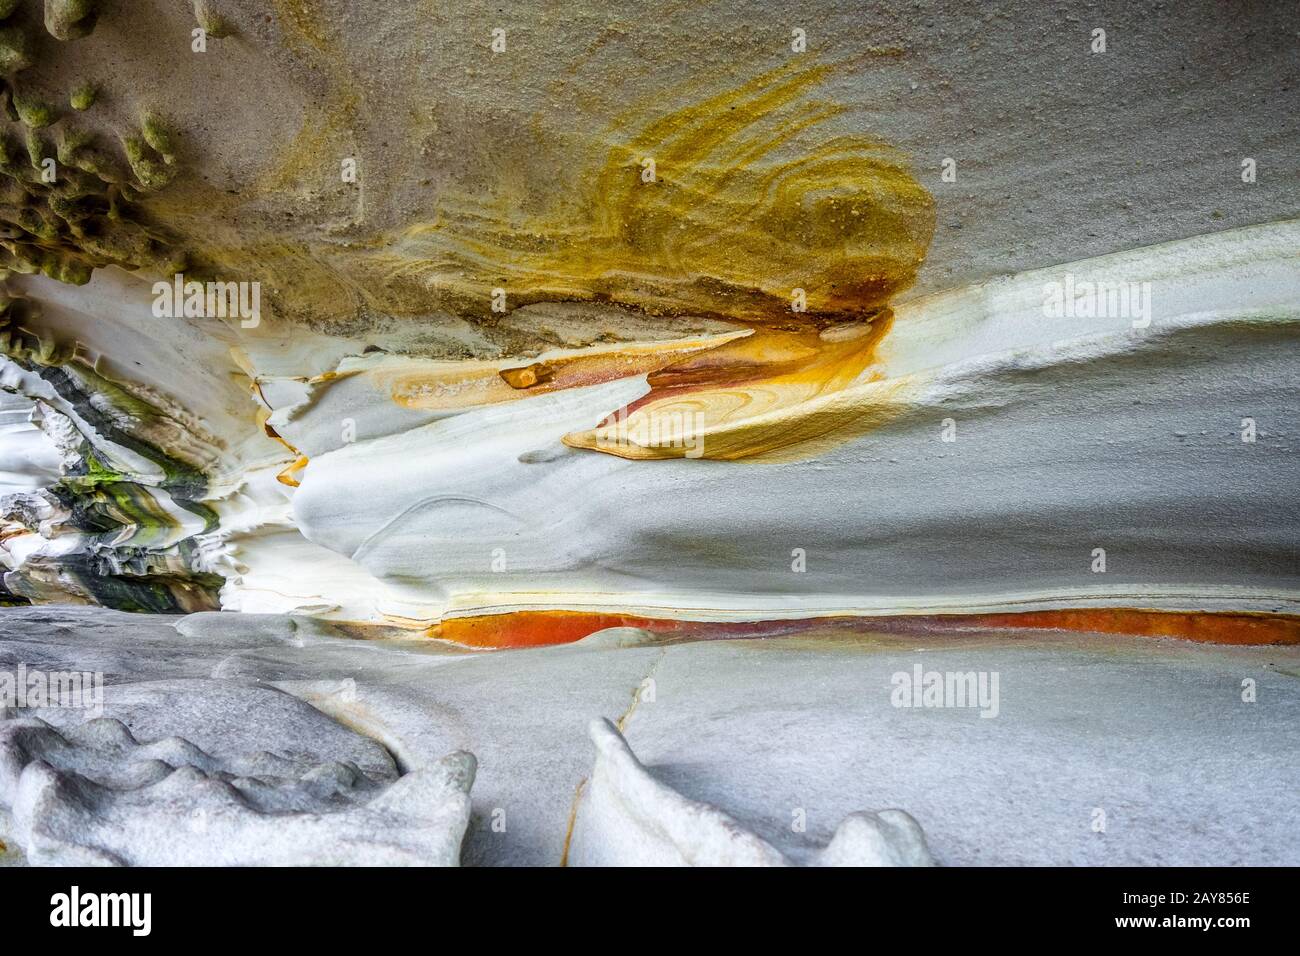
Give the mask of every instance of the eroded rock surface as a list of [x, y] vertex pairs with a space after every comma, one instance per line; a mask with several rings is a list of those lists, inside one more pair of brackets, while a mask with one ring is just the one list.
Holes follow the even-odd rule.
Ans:
[[188, 679], [112, 684], [102, 716], [85, 717], [80, 710], [40, 707], [0, 714], [0, 807], [7, 822], [3, 836], [36, 865], [458, 865], [476, 764], [471, 754], [459, 752], [402, 775], [383, 746], [341, 726], [312, 707], [274, 688], [237, 682]]
[[[1294, 448], [1297, 306], [1296, 76], [1284, 9], [1255, 9], [1245, 32], [1215, 2], [1137, 3], [1088, 15], [1063, 2], [1000, 10], [946, 2], [923, 14], [906, 4], [867, 9], [823, 0], [789, 11], [727, 2], [687, 10], [655, 3], [580, 5], [559, 18], [543, 3], [485, 13], [409, 6], [372, 18], [348, 0], [286, 5], [138, 2], [0, 8], [0, 272], [0, 388], [6, 395], [0, 439], [0, 601], [92, 603], [151, 612], [286, 612], [429, 631], [456, 615], [551, 609], [714, 619], [1102, 606], [1294, 612], [1300, 528], [1286, 479]], [[1072, 293], [1104, 284], [1140, 292], [1120, 315]], [[1045, 288], [1071, 288], [1069, 308], [1050, 315]], [[1097, 548], [1112, 557], [1104, 576], [1090, 567]]]
[[[967, 630], [946, 634], [834, 630], [760, 639], [709, 639], [709, 634], [633, 647], [569, 646], [471, 654], [430, 641], [358, 640], [303, 631], [300, 642], [281, 639], [293, 624], [227, 614], [220, 629], [197, 622], [183, 636], [165, 619], [87, 608], [9, 608], [0, 617], [0, 669], [104, 671], [104, 714], [122, 720], [144, 744], [187, 734], [232, 777], [262, 750], [299, 762], [281, 789], [316, 815], [324, 810], [299, 782], [312, 766], [351, 762], [380, 787], [396, 770], [408, 776], [463, 750], [478, 758], [461, 856], [465, 865], [555, 865], [579, 850], [612, 860], [637, 831], [622, 816], [585, 818], [581, 785], [594, 774], [590, 719], [620, 721], [629, 747], [675, 805], [712, 806], [790, 862], [809, 864], [875, 837], [850, 818], [863, 809], [900, 807], [919, 823], [936, 864], [1289, 865], [1300, 859], [1294, 816], [1300, 757], [1300, 651], [1292, 647], [1231, 647], [1095, 634]], [[998, 674], [997, 708], [898, 706], [896, 683], [919, 666], [925, 671]], [[187, 787], [181, 800], [156, 805], [148, 788], [105, 808], [117, 820], [189, 821], [180, 808], [201, 806]], [[39, 716], [74, 740], [86, 714], [46, 708]], [[168, 705], [146, 719], [149, 681], [191, 692], [153, 698]], [[202, 698], [222, 702], [209, 723], [223, 732], [204, 739]], [[405, 822], [417, 830], [436, 811], [426, 802]], [[368, 788], [334, 801], [361, 811]], [[226, 728], [219, 711], [238, 709], [238, 723]], [[180, 842], [175, 854], [201, 851], [206, 844]], [[134, 765], [95, 757], [123, 773]], [[90, 772], [90, 751], [74, 756]]]
[[[597, 752], [591, 777], [584, 783], [575, 814], [575, 830], [565, 860], [570, 866], [787, 866], [793, 862], [778, 849], [747, 830], [720, 809], [688, 799], [655, 779], [654, 774], [639, 762], [616, 727], [604, 718], [591, 723], [589, 732]], [[839, 825], [829, 845], [808, 857], [807, 864], [819, 866], [933, 866], [921, 826], [904, 810], [888, 809], [853, 813]]]

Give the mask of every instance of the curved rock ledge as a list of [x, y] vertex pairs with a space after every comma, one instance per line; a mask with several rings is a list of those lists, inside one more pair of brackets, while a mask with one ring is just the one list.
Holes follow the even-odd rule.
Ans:
[[[386, 362], [348, 365], [333, 342], [305, 392], [293, 378], [238, 370], [196, 322], [167, 325], [177, 348], [201, 348], [215, 363], [203, 391], [186, 390], [174, 366], [158, 361], [147, 395], [198, 398], [207, 423], [225, 423], [204, 451], [190, 431], [184, 459], [207, 463], [200, 483], [185, 484], [186, 464], [156, 466], [132, 450], [175, 446], [165, 435], [194, 414], [171, 401], [146, 417], [92, 411], [61, 366], [8, 364], [6, 375], [51, 443], [51, 452], [20, 450], [18, 463], [59, 454], [74, 474], [90, 456], [111, 463], [113, 496], [94, 506], [64, 476], [52, 491], [14, 490], [7, 499], [16, 531], [5, 538], [10, 592], [39, 600], [76, 598], [189, 609], [209, 601], [242, 610], [297, 612], [418, 627], [464, 616], [545, 609], [712, 620], [1014, 611], [1104, 606], [1187, 611], [1295, 611], [1296, 515], [1286, 477], [1292, 449], [1298, 286], [1294, 265], [1300, 226], [1280, 222], [1003, 279], [902, 305], [867, 377], [795, 404], [788, 444], [770, 453], [732, 462], [686, 457], [646, 463], [564, 446], [563, 439], [646, 395], [645, 373], [531, 395], [526, 390], [412, 411], [396, 400], [429, 374], [436, 395], [508, 366], [404, 360], [399, 393]], [[1150, 326], [1104, 317], [1044, 318], [1045, 287], [1137, 275], [1150, 284]], [[83, 290], [43, 293], [43, 314], [90, 353], [106, 331], [77, 309], [88, 289], [135, 327], [154, 324], [136, 280], [97, 278]], [[313, 450], [291, 486], [275, 479], [296, 455], [249, 427], [236, 382], [248, 372], [278, 437]], [[104, 586], [134, 575], [172, 582], [162, 598]], [[605, 349], [569, 351], [599, 363]], [[1098, 548], [1106, 553], [1105, 573], [1094, 570]]]
[[[575, 812], [575, 829], [566, 848], [565, 863], [574, 866], [787, 866], [792, 862], [774, 846], [749, 832], [717, 808], [688, 800], [660, 782], [637, 760], [616, 726], [603, 718], [591, 723], [589, 732], [597, 751], [593, 775], [583, 783]], [[852, 813], [838, 826], [830, 843], [808, 859], [808, 866], [933, 866], [921, 827], [903, 810]]]

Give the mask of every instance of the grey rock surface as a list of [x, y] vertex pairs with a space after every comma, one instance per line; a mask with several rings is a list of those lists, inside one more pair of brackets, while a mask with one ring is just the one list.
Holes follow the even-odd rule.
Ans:
[[[719, 808], [688, 799], [659, 781], [639, 762], [615, 725], [605, 719], [592, 720], [589, 732], [597, 753], [591, 777], [584, 783], [575, 814], [575, 828], [565, 857], [569, 866], [786, 866], [795, 863], [767, 842], [748, 831]], [[879, 812], [861, 811], [848, 815], [826, 848], [809, 855], [807, 863], [824, 866], [933, 866], [921, 827], [905, 810], [887, 809]], [[791, 822], [796, 833], [801, 824], [797, 816]]]
[[474, 770], [473, 756], [460, 752], [397, 780], [377, 781], [350, 763], [334, 761], [311, 765], [267, 751], [221, 761], [178, 736], [140, 744], [120, 721], [101, 717], [61, 734], [37, 717], [0, 721], [0, 799], [9, 809], [8, 835], [22, 847], [29, 862], [38, 865], [458, 865]]
[[[597, 715], [621, 721], [626, 740], [649, 775], [687, 800], [712, 805], [790, 860], [808, 861], [833, 842], [846, 817], [867, 808], [902, 807], [920, 826], [935, 861], [941, 864], [1200, 865], [1300, 863], [1300, 648], [1222, 647], [1175, 641], [1047, 632], [968, 632], [951, 634], [815, 633], [762, 640], [709, 640], [606, 650], [575, 646], [467, 655], [427, 643], [309, 638], [301, 649], [273, 638], [228, 635], [201, 642], [181, 637], [167, 621], [94, 609], [10, 608], [0, 612], [0, 668], [40, 660], [48, 670], [110, 660], [116, 669], [104, 692], [105, 714], [132, 711], [142, 681], [194, 681], [220, 702], [238, 687], [261, 687], [244, 712], [250, 749], [286, 719], [268, 704], [280, 690], [305, 700], [358, 734], [383, 744], [403, 774], [434, 766], [451, 751], [471, 751], [479, 761], [461, 861], [473, 865], [556, 865], [563, 857], [581, 785], [593, 772], [586, 722]], [[998, 674], [997, 717], [981, 717], [977, 707], [895, 707], [894, 680], [919, 665], [926, 671]], [[141, 792], [104, 810], [115, 820], [158, 813]], [[213, 676], [234, 659], [243, 663], [236, 679]], [[797, 810], [807, 825], [791, 828]]]
[[[4, 614], [4, 626], [28, 614], [30, 627], [5, 627], [1, 667], [48, 671], [109, 669], [99, 714], [77, 707], [5, 708], [0, 716], [0, 838], [15, 850], [5, 861], [38, 864], [175, 865], [458, 865], [475, 765], [473, 755], [458, 751], [403, 774], [384, 745], [346, 727], [300, 699], [256, 679], [217, 676], [257, 647], [274, 652], [294, 630], [293, 620], [248, 618], [242, 625], [174, 628], [175, 619], [79, 609], [49, 609]], [[76, 647], [62, 644], [76, 629]]]

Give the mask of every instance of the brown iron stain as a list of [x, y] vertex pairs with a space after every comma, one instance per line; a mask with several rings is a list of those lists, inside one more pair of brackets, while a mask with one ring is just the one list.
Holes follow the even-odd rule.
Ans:
[[[605, 161], [577, 202], [529, 215], [448, 201], [445, 219], [414, 227], [382, 254], [396, 277], [419, 273], [445, 306], [481, 313], [485, 289], [505, 288], [513, 305], [550, 300], [606, 301], [653, 313], [719, 316], [744, 324], [753, 334], [704, 352], [634, 372], [649, 371], [650, 394], [597, 427], [565, 436], [566, 444], [632, 459], [699, 457], [728, 460], [801, 454], [881, 424], [903, 403], [908, 381], [887, 382], [873, 369], [876, 347], [892, 321], [889, 298], [913, 283], [934, 229], [934, 201], [887, 146], [864, 137], [837, 135], [819, 142], [809, 139], [842, 109], [809, 96], [834, 71], [829, 66], [796, 62], [762, 74], [736, 88], [657, 116], [658, 103], [638, 109], [614, 124]], [[499, 371], [510, 388], [530, 391], [571, 386], [553, 366], [536, 364]], [[680, 438], [684, 421], [700, 441], [659, 441], [661, 422]]]
[[274, 440], [295, 456], [294, 460], [277, 473], [276, 480], [280, 483], [290, 487], [299, 487], [301, 482], [294, 476], [308, 465], [310, 459], [282, 437], [269, 421], [271, 413], [260, 383], [257, 379], [250, 379], [250, 390], [256, 392], [261, 401], [256, 410], [257, 418], [265, 435]]
[[503, 369], [499, 373], [503, 380], [513, 388], [518, 389], [526, 389], [550, 380], [554, 377], [554, 368], [548, 364], [539, 362], [522, 368]]
[[656, 371], [695, 353], [708, 350], [746, 333], [742, 328], [737, 331], [658, 343], [630, 344], [618, 349], [596, 349], [521, 366], [503, 362], [483, 361], [434, 362], [414, 360], [407, 366], [402, 361], [357, 373], [372, 376], [380, 387], [388, 391], [395, 403], [410, 409], [454, 409], [507, 402], [563, 389], [592, 385]]
[[[511, 308], [547, 301], [600, 302], [649, 314], [721, 318], [753, 332], [744, 343], [713, 340], [713, 354], [690, 356], [662, 344], [624, 347], [619, 353], [524, 364], [449, 361], [445, 370], [412, 369], [391, 379], [393, 400], [407, 407], [451, 410], [648, 373], [651, 393], [621, 413], [633, 434], [611, 441], [607, 423], [566, 437], [567, 444], [629, 458], [786, 459], [805, 456], [883, 424], [908, 402], [911, 381], [887, 379], [876, 365], [876, 347], [892, 322], [891, 299], [912, 284], [927, 252], [935, 224], [934, 200], [892, 147], [841, 125], [844, 106], [815, 95], [839, 67], [800, 57], [721, 92], [699, 93], [703, 81], [635, 103], [592, 141], [560, 146], [582, 172], [551, 191], [516, 196], [514, 177], [501, 170], [501, 181], [449, 186], [439, 195], [437, 217], [392, 234], [350, 239], [346, 269], [326, 265], [333, 251], [278, 249], [276, 236], [255, 253], [261, 261], [292, 261], [304, 277], [325, 267], [338, 281], [312, 281], [323, 315], [345, 300], [396, 316], [443, 309], [473, 321], [488, 321], [492, 290], [504, 289]], [[636, 440], [642, 423], [685, 418], [703, 430], [698, 454], [683, 447]], [[307, 29], [313, 5], [283, 1], [281, 13], [316, 50], [328, 47], [324, 36]], [[291, 156], [316, 156], [318, 146], [299, 144]]]
[[[886, 306], [866, 320], [847, 324], [789, 322], [784, 325], [755, 325], [753, 334], [670, 365], [648, 377], [650, 392], [589, 431], [566, 434], [564, 442], [572, 447], [602, 451], [631, 460], [697, 457], [725, 460], [760, 457], [770, 460], [785, 452], [810, 453], [824, 441], [833, 441], [878, 425], [900, 407], [899, 394], [909, 383], [899, 378], [888, 382], [877, 366], [877, 347], [892, 325], [893, 313]], [[678, 425], [692, 429], [690, 440], [674, 441], [673, 434]]]

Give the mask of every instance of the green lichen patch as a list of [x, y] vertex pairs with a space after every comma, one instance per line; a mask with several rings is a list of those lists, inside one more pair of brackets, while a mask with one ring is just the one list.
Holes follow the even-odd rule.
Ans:
[[174, 164], [177, 152], [177, 136], [171, 127], [159, 116], [155, 113], [149, 112], [143, 117], [141, 131], [145, 142], [169, 164]]
[[[104, 131], [104, 143], [77, 127], [77, 115], [93, 107], [100, 96], [98, 85], [87, 78], [57, 97], [68, 105], [49, 101], [27, 83], [17, 83], [13, 74], [33, 65], [38, 37], [11, 15], [21, 5], [15, 0], [0, 0], [0, 280], [10, 273], [39, 273], [70, 283], [85, 283], [96, 268], [114, 264], [130, 271], [145, 268], [167, 271], [186, 258], [157, 226], [149, 225], [142, 199], [169, 184], [180, 173], [180, 137], [166, 120], [151, 112], [143, 116], [138, 127]], [[44, 24], [50, 34], [62, 41], [87, 36], [110, 4], [96, 0], [43, 0]], [[49, 41], [40, 41], [40, 49], [49, 50]], [[4, 116], [16, 125], [5, 128]]]
[[66, 41], [86, 37], [94, 30], [99, 14], [99, 0], [45, 0], [44, 9], [44, 20], [47, 31], [58, 40]]
[[73, 90], [70, 96], [70, 105], [75, 110], [83, 112], [90, 109], [96, 101], [98, 93], [97, 87], [92, 82], [86, 82], [81, 84]]
[[156, 154], [143, 135], [130, 134], [122, 138], [123, 148], [128, 162], [137, 181], [145, 190], [152, 191], [166, 186], [175, 175], [175, 170], [169, 167], [164, 157], [155, 158]]
[[[7, 133], [0, 133], [0, 170], [12, 177], [16, 176], [23, 151]], [[22, 202], [26, 192], [21, 190], [17, 195], [7, 191], [5, 198], [5, 202]], [[12, 179], [8, 182], [0, 184], [0, 186], [8, 187], [13, 185]]]
[[[101, 145], [93, 134], [65, 120], [51, 131], [37, 126], [0, 129], [0, 279], [8, 272], [27, 274], [40, 273], [64, 282], [79, 284], [88, 282], [95, 268], [113, 264], [129, 270], [149, 267], [166, 272], [184, 258], [160, 232], [145, 223], [137, 203], [143, 196], [168, 184], [179, 172], [176, 157], [178, 137], [160, 117], [146, 117], [143, 130], [122, 137], [122, 153]], [[15, 112], [30, 114], [29, 103], [11, 89], [0, 85], [0, 104], [16, 98]]]
[[26, 34], [19, 26], [7, 25], [0, 28], [0, 73], [9, 74], [26, 69], [33, 65], [30, 43]]
[[236, 31], [232, 23], [218, 12], [210, 0], [194, 0], [194, 13], [196, 21], [210, 37], [219, 39], [233, 35]]
[[91, 147], [94, 141], [94, 135], [88, 131], [64, 127], [59, 132], [57, 147], [57, 156], [60, 163], [71, 165], [78, 155]]
[[26, 131], [24, 140], [31, 167], [38, 170], [43, 168], [44, 159], [55, 158], [56, 154], [47, 139], [34, 127]]
[[14, 89], [12, 93], [12, 102], [20, 120], [23, 124], [32, 129], [40, 129], [50, 125], [57, 120], [58, 116], [53, 106], [35, 94], [27, 93]]

